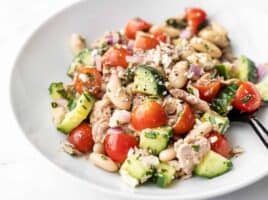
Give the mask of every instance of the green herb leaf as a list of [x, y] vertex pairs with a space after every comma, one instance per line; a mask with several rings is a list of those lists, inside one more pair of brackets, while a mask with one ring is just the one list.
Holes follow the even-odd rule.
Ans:
[[51, 102], [51, 107], [53, 108], [55, 108], [59, 105], [55, 102]]
[[200, 145], [197, 145], [193, 144], [192, 147], [194, 151], [198, 152], [200, 148]]
[[241, 102], [246, 103], [252, 99], [252, 95], [250, 94], [246, 95], [243, 99], [242, 97]]
[[151, 131], [147, 132], [145, 132], [144, 136], [151, 139], [156, 139], [158, 134], [158, 133]]

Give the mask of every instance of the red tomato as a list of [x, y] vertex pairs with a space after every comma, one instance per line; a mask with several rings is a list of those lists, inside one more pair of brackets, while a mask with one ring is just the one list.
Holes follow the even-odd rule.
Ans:
[[174, 126], [173, 127], [174, 133], [178, 135], [182, 135], [186, 133], [191, 130], [195, 122], [195, 118], [192, 110], [188, 103], [184, 103], [183, 105], [183, 109], [178, 118]]
[[261, 96], [260, 94], [253, 83], [249, 82], [242, 82], [237, 91], [233, 102], [234, 107], [243, 112], [252, 112], [258, 109], [261, 105]]
[[86, 68], [82, 68], [77, 74], [75, 78], [75, 82], [74, 84], [75, 90], [81, 94], [84, 92], [82, 91], [88, 91], [92, 93], [95, 96], [100, 92], [101, 88], [101, 82], [102, 82], [101, 78], [101, 74], [95, 68], [91, 68], [87, 67]]
[[231, 156], [232, 148], [229, 142], [225, 136], [224, 135], [217, 132], [213, 131], [207, 137], [210, 143], [211, 147], [212, 150], [227, 158], [229, 158]]
[[159, 43], [159, 41], [153, 36], [149, 34], [137, 34], [137, 36], [134, 43], [134, 48], [146, 50], [152, 49], [156, 47]]
[[126, 56], [130, 56], [132, 54], [129, 51], [124, 48], [120, 47], [120, 48], [115, 47], [111, 47], [103, 56], [102, 59], [102, 63], [104, 66], [115, 67], [119, 66], [124, 67], [128, 67], [128, 62], [126, 60]]
[[108, 156], [113, 160], [121, 163], [126, 159], [129, 149], [133, 147], [137, 146], [138, 143], [136, 137], [125, 133], [124, 132], [120, 132], [111, 134], [108, 133], [110, 131], [108, 131], [106, 137], [105, 135], [104, 145], [105, 151]]
[[131, 123], [133, 127], [137, 130], [141, 130], [147, 128], [155, 128], [163, 125], [166, 124], [167, 120], [167, 116], [164, 109], [163, 108], [160, 104], [154, 101], [147, 101], [149, 102], [144, 102], [144, 103], [135, 107], [131, 114]]
[[68, 141], [72, 144], [73, 144], [76, 149], [83, 153], [87, 153], [87, 152], [91, 151], [94, 144], [92, 137], [91, 127], [86, 123], [82, 123], [77, 127], [73, 129], [70, 133], [68, 137]]
[[207, 101], [207, 102], [211, 102], [216, 96], [219, 92], [221, 87], [221, 84], [219, 80], [215, 80], [217, 81], [210, 82], [209, 84], [195, 84], [194, 86], [198, 89], [199, 93], [201, 99]]
[[166, 42], [167, 37], [165, 33], [158, 27], [153, 27], [150, 29], [150, 33], [157, 39], [162, 42]]
[[198, 30], [199, 25], [203, 23], [206, 19], [207, 15], [205, 11], [199, 8], [190, 8], [186, 9], [186, 18], [189, 25], [191, 29], [192, 33], [196, 33]]
[[131, 19], [127, 24], [125, 28], [125, 35], [130, 39], [135, 39], [136, 33], [139, 31], [146, 31], [150, 29], [151, 25], [151, 24], [139, 18], [133, 18], [135, 19]]

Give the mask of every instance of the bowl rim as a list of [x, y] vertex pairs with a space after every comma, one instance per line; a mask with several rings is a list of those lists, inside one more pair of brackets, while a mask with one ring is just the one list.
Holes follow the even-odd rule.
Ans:
[[[132, 193], [130, 195], [124, 191], [116, 191], [109, 188], [105, 188], [95, 184], [86, 179], [77, 176], [53, 162], [28, 138], [23, 129], [16, 114], [15, 105], [15, 101], [12, 92], [14, 75], [16, 67], [25, 49], [32, 39], [38, 32], [42, 28], [46, 26], [50, 21], [56, 18], [64, 13], [69, 11], [83, 3], [89, 3], [85, 0], [79, 0], [74, 2], [53, 11], [53, 13], [42, 19], [36, 24], [34, 24], [33, 28], [29, 32], [22, 40], [22, 44], [18, 46], [19, 50], [16, 54], [14, 60], [11, 65], [11, 72], [9, 76], [9, 95], [10, 101], [9, 101], [14, 118], [20, 130], [23, 134], [25, 139], [33, 148], [40, 155], [50, 164], [56, 168], [60, 172], [64, 172], [64, 174], [68, 176], [77, 180], [81, 181], [90, 186], [91, 190], [95, 189], [106, 194], [133, 199], [136, 198], [140, 198], [148, 200], [152, 199], [157, 200], [162, 200], [164, 196], [151, 195], [147, 195], [136, 193]], [[198, 197], [191, 195], [178, 196], [174, 195], [165, 195], [165, 199], [182, 199], [186, 200], [191, 199], [200, 199], [216, 197], [236, 191], [252, 184], [268, 176], [268, 168], [267, 170], [255, 176], [253, 176], [243, 183], [229, 184], [223, 188], [218, 188], [212, 191], [207, 191], [200, 193], [198, 193]]]

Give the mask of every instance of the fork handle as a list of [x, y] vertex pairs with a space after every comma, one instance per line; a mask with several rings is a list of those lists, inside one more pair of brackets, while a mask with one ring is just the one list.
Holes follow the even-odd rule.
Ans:
[[253, 117], [249, 119], [249, 122], [251, 126], [252, 126], [254, 130], [262, 141], [264, 145], [265, 145], [267, 149], [268, 147], [268, 131], [259, 120]]

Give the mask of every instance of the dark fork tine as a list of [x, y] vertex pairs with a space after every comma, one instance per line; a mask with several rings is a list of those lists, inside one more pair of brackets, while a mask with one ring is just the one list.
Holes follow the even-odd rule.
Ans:
[[268, 131], [259, 120], [254, 117], [254, 113], [241, 113], [240, 111], [233, 109], [233, 111], [232, 109], [228, 115], [229, 119], [232, 121], [248, 122], [251, 125], [255, 132], [259, 137], [263, 143], [266, 147], [267, 149], [268, 147]]
[[268, 132], [266, 128], [256, 119], [253, 117], [249, 119], [249, 122], [250, 124], [253, 128], [259, 137], [261, 139], [263, 143], [266, 147], [267, 149], [268, 147]]

